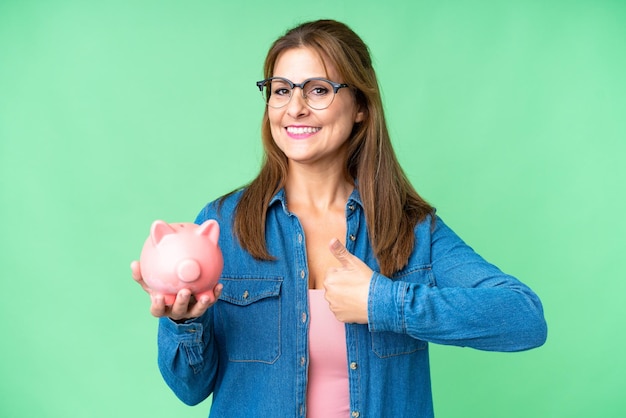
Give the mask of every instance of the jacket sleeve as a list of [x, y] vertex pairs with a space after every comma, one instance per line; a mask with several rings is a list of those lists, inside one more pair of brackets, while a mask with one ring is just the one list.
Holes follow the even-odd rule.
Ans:
[[387, 278], [379, 273], [374, 273], [370, 286], [368, 313], [369, 328], [371, 332], [388, 331], [405, 334], [417, 339], [447, 345], [466, 346], [487, 351], [520, 351], [540, 346], [546, 341], [547, 329], [540, 300], [532, 290], [515, 278], [504, 273], [495, 266], [487, 262], [467, 245], [437, 217], [434, 228], [418, 226], [416, 251], [425, 252], [424, 246], [429, 246], [430, 262], [424, 265], [433, 278], [431, 285]]
[[159, 318], [158, 343], [158, 363], [160, 371], [165, 381], [180, 400], [188, 405], [195, 405], [206, 399], [213, 391], [217, 368], [217, 350], [213, 341], [212, 322], [212, 307], [201, 317], [179, 325], [168, 318]]
[[[180, 400], [189, 405], [195, 405], [203, 401], [213, 392], [217, 370], [218, 360], [217, 349], [213, 333], [213, 306], [200, 317], [179, 324], [165, 317], [159, 319], [158, 340], [158, 363], [159, 369], [165, 381]], [[196, 218], [194, 223], [199, 224], [215, 215], [209, 210], [215, 207], [210, 204], [203, 208]]]

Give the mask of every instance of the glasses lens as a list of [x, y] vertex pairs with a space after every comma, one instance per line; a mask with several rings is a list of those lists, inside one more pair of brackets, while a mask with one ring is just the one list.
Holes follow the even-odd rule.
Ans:
[[334, 90], [332, 85], [328, 81], [322, 80], [314, 80], [316, 79], [307, 81], [304, 85], [303, 91], [308, 104], [311, 108], [319, 110], [327, 108], [332, 102], [334, 98]]
[[285, 105], [289, 102], [292, 92], [291, 86], [289, 84], [286, 80], [278, 79], [274, 79], [269, 81], [265, 84], [265, 88], [263, 94], [266, 101], [268, 105], [275, 108], [279, 108]]

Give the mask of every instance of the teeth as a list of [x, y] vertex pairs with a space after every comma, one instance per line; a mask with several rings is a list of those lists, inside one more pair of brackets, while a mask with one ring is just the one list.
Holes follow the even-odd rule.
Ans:
[[320, 130], [322, 128], [310, 127], [287, 127], [287, 131], [290, 133], [295, 134], [311, 134], [316, 132]]

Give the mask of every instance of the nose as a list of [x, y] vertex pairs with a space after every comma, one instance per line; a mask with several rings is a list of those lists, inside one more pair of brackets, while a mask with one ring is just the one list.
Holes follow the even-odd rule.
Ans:
[[199, 264], [196, 260], [192, 259], [185, 259], [180, 261], [176, 267], [176, 271], [178, 278], [182, 281], [187, 283], [192, 282], [196, 280], [200, 277], [201, 273], [201, 268]]
[[[295, 87], [292, 91], [292, 95], [288, 104], [287, 105], [287, 111], [288, 115], [294, 118], [300, 117], [307, 114], [309, 110], [306, 100], [303, 96], [303, 90], [299, 87]], [[295, 89], [299, 89], [298, 91]]]

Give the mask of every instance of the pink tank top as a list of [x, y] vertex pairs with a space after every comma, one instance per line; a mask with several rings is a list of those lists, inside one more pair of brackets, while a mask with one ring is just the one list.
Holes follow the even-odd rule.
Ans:
[[345, 330], [345, 324], [337, 320], [329, 308], [328, 303], [324, 297], [324, 290], [309, 289], [310, 324], [309, 329], [309, 364], [307, 394], [307, 418], [344, 418], [349, 417], [349, 388]]

